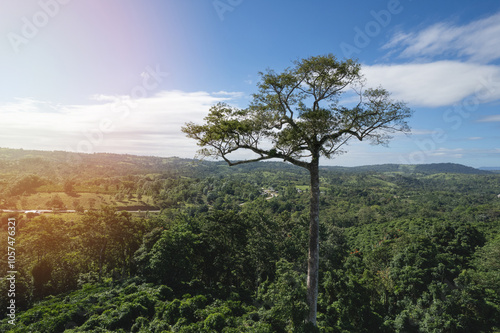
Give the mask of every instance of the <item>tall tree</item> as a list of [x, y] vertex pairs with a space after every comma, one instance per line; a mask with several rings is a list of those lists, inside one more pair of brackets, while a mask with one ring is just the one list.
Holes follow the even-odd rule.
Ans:
[[[307, 169], [310, 173], [310, 227], [307, 284], [307, 300], [309, 307], [308, 321], [316, 325], [318, 287], [319, 246], [319, 163], [320, 157], [332, 158], [336, 154], [343, 152], [343, 148], [350, 139], [369, 140], [374, 144], [386, 144], [390, 138], [390, 134], [397, 131], [408, 132], [409, 128], [405, 120], [413, 113], [404, 103], [392, 100], [389, 93], [382, 88], [372, 89], [364, 89], [364, 82], [359, 63], [351, 59], [340, 61], [330, 55], [311, 57], [294, 62], [294, 66], [286, 69], [279, 74], [272, 70], [261, 73], [261, 80], [258, 84], [259, 92], [253, 95], [253, 100], [247, 109], [240, 109], [221, 103], [214, 105], [210, 110], [203, 125], [188, 123], [181, 129], [188, 137], [196, 139], [202, 148], [198, 153], [203, 156], [221, 157], [230, 165], [253, 162], [277, 158]], [[250, 151], [254, 155], [245, 160], [233, 160], [231, 154], [242, 150]], [[350, 90], [355, 97], [353, 102], [352, 95], [348, 95], [346, 106], [340, 104], [341, 95]]]

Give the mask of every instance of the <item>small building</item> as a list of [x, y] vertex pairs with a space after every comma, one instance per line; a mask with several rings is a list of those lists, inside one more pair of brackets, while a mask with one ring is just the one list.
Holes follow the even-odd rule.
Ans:
[[38, 216], [42, 213], [41, 212], [37, 210], [29, 210], [25, 211], [25, 213], [29, 219], [30, 218], [33, 217]]

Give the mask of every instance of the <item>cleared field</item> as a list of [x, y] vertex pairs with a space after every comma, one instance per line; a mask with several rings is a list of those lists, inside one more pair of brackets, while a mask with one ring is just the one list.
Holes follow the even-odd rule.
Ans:
[[135, 196], [130, 199], [116, 200], [114, 195], [107, 194], [85, 193], [78, 193], [70, 195], [63, 192], [56, 192], [46, 193], [42, 192], [26, 196], [21, 196], [16, 204], [16, 209], [31, 210], [50, 209], [54, 208], [54, 203], [54, 198], [60, 198], [63, 204], [63, 207], [55, 207], [55, 208], [76, 209], [87, 209], [98, 208], [103, 206], [132, 207], [139, 209], [151, 209], [153, 206], [153, 199], [149, 196], [142, 196], [140, 201]]

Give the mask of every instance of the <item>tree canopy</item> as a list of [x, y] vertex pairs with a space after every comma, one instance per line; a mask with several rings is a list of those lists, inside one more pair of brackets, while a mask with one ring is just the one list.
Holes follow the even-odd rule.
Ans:
[[[190, 137], [196, 139], [202, 148], [199, 152], [202, 156], [213, 156], [222, 158], [231, 165], [256, 161], [278, 158], [306, 168], [310, 168], [310, 163], [322, 156], [329, 158], [343, 151], [344, 145], [352, 138], [363, 140], [367, 139], [376, 144], [386, 144], [390, 138], [390, 133], [397, 131], [409, 132], [409, 128], [405, 119], [411, 115], [411, 110], [402, 102], [392, 100], [388, 91], [380, 87], [365, 89], [360, 64], [353, 60], [338, 61], [332, 54], [313, 57], [294, 62], [295, 66], [284, 70], [279, 74], [272, 70], [262, 73], [258, 93], [254, 94], [252, 103], [245, 109], [234, 108], [224, 103], [214, 104], [202, 125], [189, 123], [182, 129]], [[256, 154], [255, 158], [242, 161], [232, 161], [230, 155], [239, 150], [248, 150]], [[345, 106], [341, 104], [341, 96], [348, 92], [352, 93], [345, 99], [352, 102]]]

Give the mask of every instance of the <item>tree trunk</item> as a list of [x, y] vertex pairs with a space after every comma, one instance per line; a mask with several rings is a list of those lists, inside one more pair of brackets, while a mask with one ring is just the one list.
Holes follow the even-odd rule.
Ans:
[[317, 158], [312, 160], [309, 168], [310, 174], [310, 187], [311, 191], [310, 204], [310, 218], [309, 241], [308, 267], [307, 280], [307, 300], [309, 307], [308, 323], [309, 322], [316, 326], [317, 309], [318, 287], [319, 257], [319, 198], [320, 194], [319, 183], [319, 159]]

